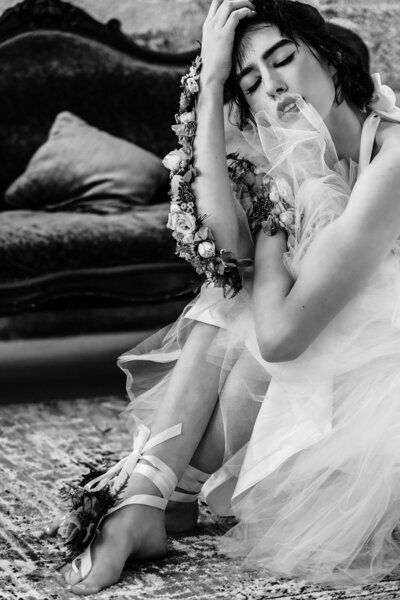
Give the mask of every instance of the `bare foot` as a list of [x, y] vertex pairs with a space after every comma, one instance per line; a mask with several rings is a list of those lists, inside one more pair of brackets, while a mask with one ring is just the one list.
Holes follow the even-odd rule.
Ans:
[[[153, 560], [163, 557], [167, 552], [167, 537], [165, 527], [165, 511], [151, 506], [138, 504], [125, 506], [108, 516], [100, 526], [100, 531], [96, 536], [90, 550], [92, 563], [92, 567], [86, 578], [82, 580], [81, 572], [76, 573], [70, 564], [62, 570], [66, 582], [73, 593], [80, 595], [97, 593], [102, 589], [111, 585], [119, 580], [125, 564], [129, 556], [138, 561], [147, 560]], [[161, 496], [155, 485], [145, 477], [134, 473], [120, 500], [138, 494], [149, 494], [155, 496]]]
[[[167, 533], [179, 533], [192, 530], [196, 527], [198, 516], [198, 502], [184, 503], [169, 501], [166, 510], [165, 521], [165, 525]], [[43, 531], [44, 535], [51, 536], [57, 535], [59, 529], [62, 521], [68, 513], [60, 512], [53, 520], [50, 524], [45, 527]]]
[[153, 560], [163, 557], [167, 552], [167, 541], [164, 518], [164, 511], [152, 507], [140, 505], [126, 506], [108, 517], [104, 522], [91, 547], [92, 569], [86, 578], [82, 581], [80, 573], [75, 573], [71, 565], [65, 566], [62, 572], [69, 589], [74, 593], [80, 595], [93, 594], [115, 583], [119, 580], [127, 559], [131, 557], [139, 561], [146, 560]]
[[171, 534], [189, 531], [195, 528], [197, 524], [198, 514], [198, 501], [185, 503], [169, 501], [166, 510], [165, 519], [166, 531]]

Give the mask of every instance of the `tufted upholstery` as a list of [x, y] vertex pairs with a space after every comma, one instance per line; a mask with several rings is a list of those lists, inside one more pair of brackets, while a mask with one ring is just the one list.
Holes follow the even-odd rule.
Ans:
[[[47, 321], [53, 322], [53, 333], [65, 333], [66, 309], [78, 318], [84, 307], [86, 319], [80, 321], [84, 334], [86, 322], [93, 333], [93, 321], [87, 316], [91, 309], [95, 312], [108, 307], [107, 327], [110, 331], [113, 312], [117, 328], [126, 328], [126, 322], [118, 316], [128, 307], [132, 327], [149, 326], [149, 319], [143, 319], [150, 301], [154, 323], [162, 324], [175, 318], [192, 293], [193, 269], [175, 257], [172, 239], [166, 228], [168, 198], [165, 188], [160, 190], [159, 203], [152, 206], [133, 206], [130, 212], [122, 214], [96, 214], [73, 212], [51, 212], [19, 210], [4, 203], [4, 192], [24, 171], [33, 154], [46, 140], [56, 116], [66, 109], [99, 129], [131, 142], [161, 157], [177, 144], [170, 127], [179, 101], [179, 81], [193, 55], [164, 55], [139, 48], [119, 31], [114, 21], [104, 26], [73, 5], [57, 0], [26, 0], [7, 11], [0, 20], [0, 165], [0, 250], [2, 257], [0, 265], [0, 339], [32, 336], [37, 322], [36, 336], [48, 335], [48, 328], [41, 317], [45, 309]], [[104, 318], [97, 323], [98, 332], [103, 330]], [[24, 319], [29, 325], [24, 334]]]

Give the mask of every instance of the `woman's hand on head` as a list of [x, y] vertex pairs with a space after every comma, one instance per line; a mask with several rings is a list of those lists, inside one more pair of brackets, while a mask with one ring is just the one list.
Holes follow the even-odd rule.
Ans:
[[202, 49], [201, 55], [203, 64], [202, 69], [202, 79], [203, 83], [219, 83], [223, 85], [227, 79], [230, 73], [232, 64], [232, 53], [236, 27], [241, 20], [255, 14], [254, 6], [250, 0], [213, 0], [203, 26]]

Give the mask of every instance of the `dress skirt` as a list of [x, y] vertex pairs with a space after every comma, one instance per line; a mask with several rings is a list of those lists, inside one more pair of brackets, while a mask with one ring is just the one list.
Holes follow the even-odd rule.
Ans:
[[[217, 333], [204, 359], [220, 369], [218, 396], [224, 423], [225, 443], [224, 465], [204, 484], [203, 495], [216, 514], [234, 514], [238, 522], [222, 539], [221, 547], [229, 556], [242, 557], [244, 566], [260, 569], [266, 576], [296, 578], [332, 586], [360, 585], [379, 580], [400, 564], [400, 323], [400, 246], [398, 242], [357, 294], [336, 316], [300, 357], [290, 362], [270, 363], [263, 360], [258, 347], [251, 303], [251, 291], [242, 290], [234, 299], [224, 299], [221, 290], [205, 287], [176, 322], [122, 356], [118, 363], [128, 376], [128, 389], [135, 417], [151, 425], [153, 412], [162, 400], [173, 368], [192, 330], [199, 321], [216, 328]], [[276, 166], [277, 174], [295, 183], [296, 232], [288, 240], [288, 251], [284, 257], [286, 267], [296, 280], [302, 259], [315, 235], [342, 214], [346, 207], [357, 175], [357, 165], [337, 162], [334, 146], [319, 116], [308, 104], [303, 111], [313, 127], [274, 128], [260, 116], [254, 138]], [[254, 424], [249, 442], [239, 446], [241, 414], [244, 420], [253, 414]], [[371, 147], [375, 134], [362, 136], [362, 147]], [[372, 123], [372, 118], [366, 120], [364, 128]]]
[[[368, 583], [380, 579], [400, 563], [400, 549], [397, 528], [400, 518], [400, 348], [399, 309], [400, 271], [398, 258], [391, 254], [357, 297], [352, 300], [299, 358], [291, 362], [267, 363], [259, 354], [252, 317], [250, 294], [243, 290], [233, 299], [224, 299], [220, 290], [205, 287], [174, 324], [164, 329], [120, 357], [119, 365], [127, 375], [127, 387], [135, 417], [151, 425], [153, 411], [162, 400], [171, 372], [192, 329], [199, 322], [207, 323], [219, 330], [205, 359], [221, 369], [218, 394], [224, 420], [225, 440], [225, 464], [208, 480], [203, 489], [205, 499], [217, 514], [235, 514], [238, 524], [222, 538], [222, 550], [231, 556], [243, 557], [245, 566], [260, 569], [266, 576], [293, 577], [334, 586]], [[238, 449], [235, 441], [240, 423], [236, 412], [229, 409], [236, 405], [243, 407], [243, 416], [252, 411], [255, 423], [250, 441]], [[227, 385], [238, 364], [245, 365], [240, 370], [241, 383], [237, 386]]]

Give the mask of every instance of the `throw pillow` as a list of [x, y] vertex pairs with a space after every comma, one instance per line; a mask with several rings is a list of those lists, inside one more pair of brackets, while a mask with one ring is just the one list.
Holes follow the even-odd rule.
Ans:
[[128, 141], [113, 136], [88, 124], [70, 112], [62, 112], [56, 118], [50, 131], [48, 139], [32, 157], [25, 171], [6, 191], [5, 200], [14, 207], [27, 209], [59, 207], [65, 209], [82, 201], [112, 201], [124, 204], [150, 204], [157, 200], [162, 189], [164, 193], [168, 185], [168, 173], [157, 156]]

